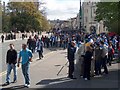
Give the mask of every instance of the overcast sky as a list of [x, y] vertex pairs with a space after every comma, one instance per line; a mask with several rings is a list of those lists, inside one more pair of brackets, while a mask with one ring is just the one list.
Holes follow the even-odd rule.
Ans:
[[60, 19], [64, 20], [70, 18], [78, 16], [77, 15], [78, 12], [79, 14], [80, 1], [78, 0], [45, 0], [46, 2], [47, 11], [47, 15], [48, 19], [52, 19], [52, 20], [56, 19]]
[[[80, 0], [41, 0], [45, 2], [46, 2], [45, 6], [47, 9], [46, 8], [47, 18], [51, 20], [58, 19], [64, 20], [74, 17], [76, 17], [78, 12], [79, 12], [79, 6], [80, 8], [79, 4], [80, 6]], [[1, 0], [7, 2], [10, 0]]]

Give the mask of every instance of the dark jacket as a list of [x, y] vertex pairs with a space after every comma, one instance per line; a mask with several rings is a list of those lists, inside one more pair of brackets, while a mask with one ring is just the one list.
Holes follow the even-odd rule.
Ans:
[[28, 39], [27, 44], [29, 49], [31, 50], [32, 44], [32, 39]]
[[84, 56], [84, 62], [91, 62], [93, 54], [92, 52], [88, 51], [87, 50]]
[[102, 49], [101, 51], [100, 47], [96, 47], [95, 50], [95, 60], [101, 60], [102, 56], [101, 57], [102, 53]]
[[17, 51], [15, 50], [10, 50], [10, 48], [7, 52], [6, 61], [6, 63], [11, 64], [16, 64], [17, 62]]
[[70, 46], [69, 45], [68, 50], [67, 57], [69, 61], [74, 61], [75, 57], [76, 47]]

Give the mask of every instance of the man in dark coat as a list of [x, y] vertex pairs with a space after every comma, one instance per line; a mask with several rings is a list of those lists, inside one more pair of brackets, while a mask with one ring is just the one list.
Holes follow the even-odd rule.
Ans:
[[31, 35], [27, 41], [28, 49], [30, 49], [32, 52], [32, 38]]
[[4, 41], [4, 35], [1, 36], [2, 42], [3, 44]]
[[73, 78], [74, 66], [75, 54], [76, 50], [75, 43], [73, 40], [68, 47], [67, 57], [69, 62], [69, 73], [68, 77], [72, 79], [74, 79], [76, 78]]

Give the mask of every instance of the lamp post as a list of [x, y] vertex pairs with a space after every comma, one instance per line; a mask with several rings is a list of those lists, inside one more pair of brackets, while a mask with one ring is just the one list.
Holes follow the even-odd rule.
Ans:
[[80, 5], [79, 16], [80, 22], [79, 25], [80, 23], [79, 29], [81, 33], [82, 28], [81, 30], [81, 25], [82, 13], [81, 2], [81, 0], [80, 1]]

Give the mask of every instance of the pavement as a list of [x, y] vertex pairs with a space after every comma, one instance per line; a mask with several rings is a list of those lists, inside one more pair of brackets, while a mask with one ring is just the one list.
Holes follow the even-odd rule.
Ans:
[[[111, 66], [107, 67], [109, 68], [109, 73], [108, 75], [98, 76], [93, 77], [90, 81], [86, 81], [82, 78], [80, 77], [76, 79], [72, 80], [72, 79], [67, 78], [68, 66], [67, 60], [66, 55], [67, 57], [67, 51], [62, 49], [56, 49], [54, 48], [50, 50], [52, 51], [44, 55], [44, 58], [41, 60], [34, 59], [30, 66], [30, 72], [31, 84], [30, 88], [34, 88], [34, 90], [36, 90], [40, 88], [118, 88], [120, 83], [118, 79], [119, 74], [118, 73], [119, 67], [118, 69], [119, 64], [115, 62]], [[28, 89], [24, 87], [24, 81], [23, 76], [21, 70], [21, 68], [18, 68], [17, 72], [18, 74], [18, 79], [17, 83], [11, 83], [10, 85], [2, 87], [2, 84], [5, 83], [5, 74], [0, 76], [1, 80], [0, 85], [2, 89], [3, 87], [3, 90], [6, 88], [9, 89], [19, 90], [24, 89]], [[13, 75], [12, 74], [11, 77], [11, 81], [13, 77]], [[61, 69], [62, 67], [62, 71]], [[60, 70], [60, 74], [59, 72]]]
[[[1, 66], [0, 70], [0, 74], [3, 73], [5, 73], [6, 67], [6, 55], [7, 51], [9, 48], [9, 44], [12, 43], [15, 45], [15, 49], [17, 50], [18, 54], [21, 49], [22, 42], [23, 43], [27, 43], [27, 39], [29, 38], [25, 38], [23, 41], [22, 38], [19, 38], [15, 40], [5, 40], [5, 42], [3, 43], [0, 42], [0, 66]], [[48, 49], [44, 49], [44, 54], [48, 53], [50, 50]], [[34, 53], [34, 58], [38, 57], [38, 54], [36, 53]], [[43, 35], [47, 35], [44, 31], [42, 34]]]

